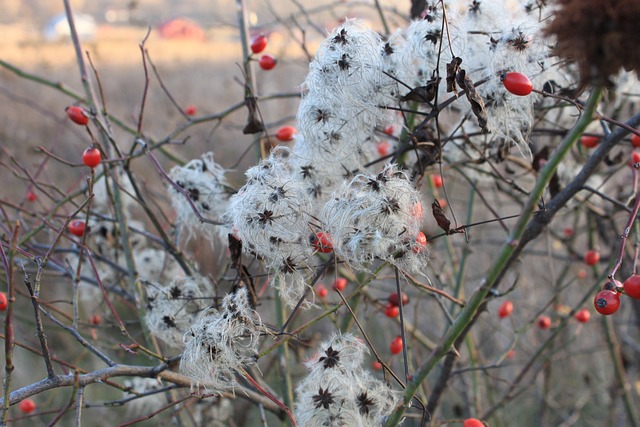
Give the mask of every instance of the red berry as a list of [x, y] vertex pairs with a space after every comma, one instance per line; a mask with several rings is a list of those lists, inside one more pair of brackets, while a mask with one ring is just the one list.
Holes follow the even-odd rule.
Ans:
[[276, 138], [280, 141], [287, 142], [293, 140], [294, 136], [297, 132], [296, 128], [292, 126], [284, 126], [280, 128], [279, 128], [276, 134]]
[[631, 166], [636, 165], [634, 164], [640, 163], [640, 152], [635, 150], [632, 152], [631, 159]]
[[573, 236], [574, 232], [573, 228], [568, 227], [563, 230], [563, 232], [564, 236], [569, 237]]
[[[399, 301], [398, 294], [395, 292], [391, 292], [393, 293], [390, 293], [387, 299], [388, 303], [394, 306], [398, 306], [399, 305]], [[410, 300], [408, 296], [408, 295], [403, 292], [401, 292], [401, 297], [402, 305], [404, 306], [408, 304]]]
[[577, 274], [578, 279], [585, 279], [587, 276], [587, 271], [583, 269], [580, 269]]
[[102, 319], [101, 315], [97, 314], [94, 314], [90, 316], [89, 320], [89, 324], [95, 326], [99, 325], [102, 323]]
[[601, 314], [606, 315], [610, 315], [614, 313], [619, 309], [620, 305], [620, 298], [618, 293], [614, 291], [610, 290], [602, 290], [595, 295], [594, 302], [594, 306], [597, 311]]
[[537, 319], [537, 324], [540, 329], [548, 329], [551, 325], [551, 320], [549, 316], [543, 315]]
[[330, 253], [333, 249], [331, 237], [329, 233], [321, 232], [316, 232], [315, 234], [311, 234], [310, 238], [310, 242], [317, 252], [326, 253]]
[[28, 191], [26, 197], [27, 200], [31, 202], [33, 202], [37, 200], [37, 198], [36, 194], [32, 191]]
[[511, 72], [504, 75], [502, 81], [503, 84], [507, 90], [514, 95], [523, 96], [529, 95], [532, 91], [533, 86], [531, 82], [527, 76], [521, 73]]
[[68, 229], [71, 234], [81, 237], [84, 234], [86, 226], [85, 222], [81, 220], [76, 219], [71, 221], [68, 226]]
[[389, 348], [391, 353], [394, 354], [398, 354], [402, 352], [403, 348], [403, 341], [401, 336], [398, 336], [392, 340]]
[[376, 144], [376, 149], [379, 155], [383, 157], [388, 155], [390, 153], [391, 149], [391, 145], [388, 141], [384, 140], [386, 141], [381, 141]]
[[637, 299], [640, 299], [640, 275], [636, 274], [633, 274], [624, 281], [623, 285], [624, 289], [624, 293], [630, 297]]
[[481, 421], [477, 419], [473, 418], [469, 418], [465, 420], [463, 424], [463, 427], [485, 427], [485, 424]]
[[393, 125], [389, 125], [384, 129], [384, 133], [390, 136], [392, 136], [394, 132], [394, 127]]
[[385, 308], [385, 315], [390, 318], [394, 318], [398, 316], [399, 314], [399, 307], [391, 304], [387, 304]]
[[510, 316], [513, 311], [514, 306], [512, 302], [508, 300], [507, 300], [503, 302], [498, 311], [498, 314], [500, 318], [505, 318]]
[[8, 302], [6, 294], [4, 292], [0, 292], [0, 311], [5, 311], [8, 305]]
[[443, 178], [441, 175], [437, 174], [431, 176], [432, 184], [433, 182], [434, 187], [439, 188], [441, 188], [443, 185]]
[[267, 44], [267, 38], [264, 34], [260, 34], [252, 39], [251, 44], [251, 49], [254, 54], [260, 53], [261, 52], [266, 48]]
[[592, 148], [596, 147], [599, 143], [600, 141], [600, 137], [587, 135], [583, 135], [581, 138], [581, 143], [584, 147], [588, 148]]
[[632, 138], [631, 140], [632, 146], [637, 148], [640, 147], [640, 136], [636, 135], [637, 134], [632, 134]]
[[516, 357], [517, 353], [516, 350], [512, 349], [507, 352], [506, 356], [508, 359], [512, 359]]
[[264, 70], [270, 70], [274, 68], [276, 66], [277, 62], [276, 58], [271, 55], [268, 54], [262, 55], [259, 60], [259, 66]]
[[79, 125], [87, 125], [89, 120], [88, 116], [87, 116], [82, 108], [77, 106], [68, 106], [65, 111], [66, 111], [68, 117], [75, 123]]
[[577, 312], [576, 313], [574, 317], [580, 323], [587, 323], [590, 319], [590, 312], [586, 309], [582, 309]]
[[82, 159], [84, 164], [90, 168], [94, 168], [99, 165], [101, 160], [101, 156], [100, 152], [97, 148], [93, 147], [89, 147], [83, 152]]
[[23, 413], [28, 414], [32, 413], [36, 409], [36, 405], [34, 401], [28, 398], [23, 400], [19, 403], [19, 408]]
[[328, 290], [326, 288], [323, 284], [320, 284], [316, 285], [316, 291], [317, 295], [321, 298], [325, 298], [328, 294]]
[[372, 368], [375, 370], [382, 370], [383, 368], [383, 367], [382, 363], [378, 362], [379, 361], [374, 361], [372, 364]]
[[427, 239], [425, 235], [422, 231], [418, 231], [420, 232], [416, 238], [416, 246], [413, 247], [412, 251], [417, 254], [422, 252], [426, 248], [427, 244]]
[[193, 116], [197, 114], [197, 107], [194, 105], [188, 105], [185, 109], [184, 111], [186, 115], [191, 116]]
[[592, 266], [596, 265], [599, 261], [600, 259], [600, 254], [598, 251], [594, 250], [588, 250], [584, 257], [584, 262], [588, 265]]
[[334, 290], [338, 290], [341, 291], [345, 289], [348, 283], [348, 281], [347, 279], [342, 277], [338, 277], [334, 282], [332, 287], [333, 287]]

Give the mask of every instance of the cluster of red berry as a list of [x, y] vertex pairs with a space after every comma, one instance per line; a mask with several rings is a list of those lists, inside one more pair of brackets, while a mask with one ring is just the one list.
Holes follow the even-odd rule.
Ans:
[[640, 299], [640, 274], [632, 274], [622, 283], [618, 281], [608, 282], [604, 286], [603, 290], [597, 293], [594, 299], [594, 305], [596, 310], [601, 314], [606, 315], [610, 315], [618, 311], [621, 304], [620, 295], [623, 294], [635, 299]]
[[[510, 316], [514, 309], [513, 301], [507, 300], [503, 302], [498, 311], [499, 318], [506, 318]], [[541, 329], [548, 329], [552, 326], [552, 321], [550, 317], [546, 315], [542, 315], [538, 317], [536, 322], [537, 326]], [[576, 312], [574, 318], [580, 323], [587, 323], [590, 319], [590, 312], [586, 309], [581, 309]]]
[[[75, 105], [67, 107], [65, 110], [68, 117], [71, 120], [75, 123], [82, 126], [87, 126], [89, 121], [89, 117], [83, 108]], [[95, 146], [91, 146], [84, 151], [82, 157], [83, 163], [90, 168], [94, 168], [100, 164], [101, 160], [101, 154], [99, 149]]]
[[[251, 50], [254, 54], [262, 53], [267, 46], [268, 40], [266, 35], [260, 34], [252, 39], [251, 44]], [[270, 70], [274, 68], [277, 63], [277, 59], [272, 55], [268, 54], [264, 54], [259, 58], [258, 63], [261, 69], [266, 70]]]
[[[342, 291], [346, 288], [348, 284], [348, 280], [342, 277], [338, 277], [333, 281], [332, 289], [338, 291]], [[325, 285], [321, 283], [317, 283], [315, 292], [318, 296], [323, 299], [328, 295], [328, 291]]]
[[400, 301], [402, 302], [402, 306], [406, 306], [410, 301], [408, 295], [403, 292], [401, 294], [401, 298], [399, 299], [398, 295], [395, 291], [389, 294], [387, 299], [387, 303], [385, 307], [385, 315], [390, 318], [396, 318], [399, 314], [399, 310]]

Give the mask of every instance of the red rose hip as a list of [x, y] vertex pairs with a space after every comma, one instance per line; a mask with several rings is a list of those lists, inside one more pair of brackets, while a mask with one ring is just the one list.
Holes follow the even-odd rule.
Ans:
[[587, 323], [590, 319], [591, 314], [590, 313], [587, 309], [582, 309], [575, 313], [575, 319], [580, 323]]
[[617, 292], [610, 290], [602, 290], [595, 295], [594, 302], [594, 307], [600, 314], [605, 315], [610, 315], [614, 313], [619, 309], [620, 305], [620, 298]]
[[81, 220], [76, 219], [74, 220], [73, 220], [69, 223], [68, 228], [69, 232], [74, 235], [80, 237], [84, 234], [86, 226], [85, 222]]
[[269, 70], [273, 69], [276, 65], [277, 63], [277, 59], [273, 56], [268, 54], [264, 54], [266, 55], [261, 56], [258, 62], [260, 67], [264, 70]]
[[294, 136], [297, 132], [296, 128], [292, 126], [281, 126], [276, 133], [276, 137], [279, 141], [286, 142], [293, 140]]
[[267, 44], [267, 38], [264, 34], [260, 34], [252, 39], [251, 44], [251, 49], [254, 54], [256, 54], [262, 52], [266, 48]]
[[397, 336], [397, 337], [393, 339], [391, 343], [389, 348], [391, 353], [394, 354], [398, 354], [402, 352], [403, 346], [403, 341], [401, 336]]
[[636, 299], [640, 299], [640, 275], [636, 274], [633, 274], [624, 281], [623, 286], [625, 294], [630, 297]]
[[594, 250], [588, 250], [584, 257], [584, 262], [588, 265], [592, 266], [596, 265], [599, 261], [600, 259], [600, 254], [598, 251]]
[[100, 164], [101, 160], [101, 155], [99, 150], [95, 147], [89, 147], [83, 152], [82, 159], [84, 164], [90, 168], [94, 168]]
[[524, 96], [529, 95], [532, 91], [533, 87], [531, 82], [527, 76], [521, 73], [514, 72], [510, 72], [505, 74], [502, 79], [502, 82], [507, 91], [515, 95], [520, 96]]
[[76, 106], [70, 106], [65, 109], [67, 116], [75, 123], [79, 125], [87, 125], [89, 120], [88, 116], [84, 112], [83, 108]]
[[28, 398], [23, 400], [19, 403], [19, 408], [23, 413], [28, 414], [32, 413], [36, 409], [36, 405], [35, 403], [32, 399]]
[[498, 314], [499, 318], [505, 318], [510, 316], [513, 311], [514, 306], [512, 302], [508, 300], [503, 302], [498, 311]]

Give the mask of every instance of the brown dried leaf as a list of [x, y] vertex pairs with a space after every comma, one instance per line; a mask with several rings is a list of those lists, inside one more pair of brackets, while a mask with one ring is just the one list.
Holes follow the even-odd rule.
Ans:
[[252, 308], [255, 308], [257, 304], [257, 297], [254, 284], [253, 279], [247, 267], [242, 264], [242, 241], [238, 239], [230, 233], [228, 235], [229, 248], [231, 261], [231, 266], [237, 270], [239, 275], [238, 281], [232, 288], [231, 292], [235, 292], [235, 289], [248, 285], [250, 304]]
[[548, 159], [549, 155], [549, 147], [545, 146], [537, 153], [535, 155], [532, 161], [532, 167], [536, 172], [540, 170], [544, 165]]
[[436, 220], [439, 227], [448, 234], [451, 232], [450, 227], [451, 223], [446, 216], [442, 208], [437, 199], [436, 198], [432, 204], [432, 211], [433, 215]]
[[436, 92], [441, 78], [437, 77], [439, 78], [434, 78], [428, 81], [426, 86], [423, 86], [412, 89], [408, 94], [404, 95], [401, 99], [401, 101], [414, 101], [423, 103], [427, 103], [432, 101], [435, 97]]
[[229, 233], [228, 236], [228, 241], [231, 261], [231, 265], [237, 268], [241, 264], [242, 246], [242, 241], [236, 238], [233, 234]]
[[447, 86], [446, 91], [449, 92], [457, 92], [456, 82], [456, 78], [459, 71], [462, 60], [460, 57], [454, 57], [451, 62], [446, 65], [447, 74], [446, 81]]
[[484, 133], [488, 133], [489, 131], [487, 127], [487, 117], [483, 99], [476, 91], [474, 83], [470, 78], [466, 76], [466, 71], [462, 68], [458, 73], [456, 79], [459, 86], [465, 91], [467, 99], [470, 103], [472, 110], [478, 121], [478, 124]]
[[255, 97], [247, 97], [245, 100], [246, 105], [249, 113], [246, 126], [243, 129], [243, 134], [255, 134], [264, 131], [264, 126], [262, 122], [258, 117], [257, 112], [257, 103]]

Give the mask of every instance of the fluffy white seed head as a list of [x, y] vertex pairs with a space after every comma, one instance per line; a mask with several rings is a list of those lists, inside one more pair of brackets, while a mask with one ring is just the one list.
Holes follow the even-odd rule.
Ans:
[[[201, 159], [193, 159], [185, 165], [172, 168], [169, 175], [174, 182], [188, 193], [189, 197], [202, 217], [213, 220], [219, 220], [226, 208], [230, 196], [229, 187], [226, 177], [226, 170], [216, 163], [212, 151], [202, 155]], [[228, 230], [223, 227], [200, 222], [183, 194], [179, 192], [173, 187], [169, 186], [172, 203], [177, 215], [177, 224], [188, 233], [205, 233], [213, 243], [217, 238], [225, 240]]]
[[399, 401], [400, 394], [390, 388], [361, 367], [367, 349], [363, 342], [350, 334], [336, 334], [330, 339], [322, 343], [317, 354], [306, 364], [310, 371], [309, 375], [302, 380], [296, 389], [297, 399], [295, 413], [298, 424], [306, 426], [346, 425], [351, 426], [382, 426]]
[[236, 371], [246, 365], [255, 363], [260, 335], [264, 329], [258, 315], [250, 306], [247, 288], [243, 287], [231, 293], [223, 299], [220, 311], [211, 308], [202, 312], [198, 319], [184, 335], [185, 349], [180, 362], [180, 371], [185, 375], [191, 378], [195, 386], [202, 385], [208, 390], [219, 391], [231, 389], [235, 387], [237, 383], [235, 377]]
[[410, 181], [406, 173], [401, 171], [394, 165], [389, 165], [377, 175], [358, 175], [336, 192], [320, 213], [320, 217], [332, 239], [335, 253], [357, 268], [363, 269], [376, 258], [383, 259], [401, 267], [413, 270], [423, 267], [426, 260], [425, 251], [416, 243], [416, 238], [419, 234], [422, 217], [421, 200], [418, 192]]
[[161, 339], [172, 347], [181, 348], [183, 343], [182, 339], [184, 334], [196, 320], [203, 309], [208, 306], [211, 301], [205, 298], [207, 283], [203, 277], [176, 277], [167, 286], [154, 282], [142, 281], [147, 293], [147, 312], [145, 318], [148, 327], [151, 333]]

